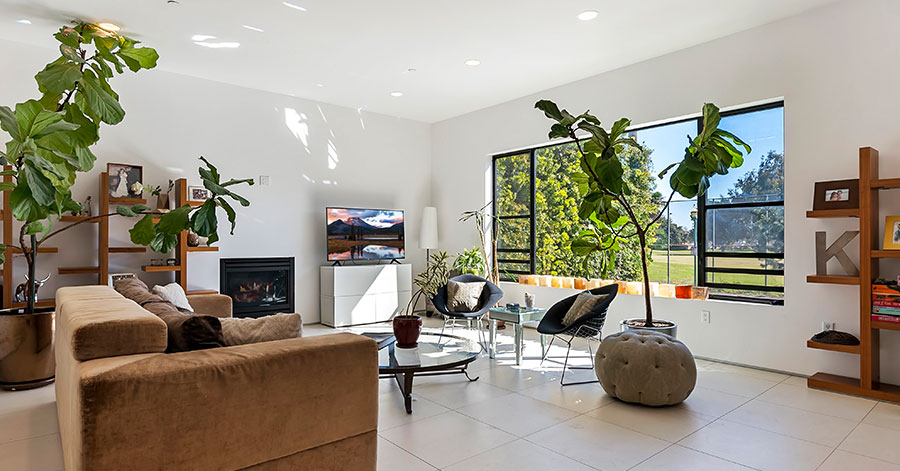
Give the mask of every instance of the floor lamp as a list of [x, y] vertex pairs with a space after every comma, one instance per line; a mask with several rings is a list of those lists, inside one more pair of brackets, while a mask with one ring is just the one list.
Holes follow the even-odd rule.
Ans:
[[[435, 207], [424, 207], [423, 210], [420, 230], [419, 245], [420, 249], [426, 249], [426, 265], [430, 264], [430, 249], [438, 249], [438, 238], [437, 215], [437, 211]], [[426, 313], [427, 317], [431, 317], [434, 311], [430, 299], [426, 299]]]

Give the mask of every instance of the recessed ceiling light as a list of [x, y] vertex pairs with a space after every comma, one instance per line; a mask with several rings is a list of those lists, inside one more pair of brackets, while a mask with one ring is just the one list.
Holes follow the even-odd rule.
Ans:
[[305, 12], [308, 11], [307, 8], [288, 2], [284, 1], [286, 2], [282, 2], [284, 6], [286, 6], [290, 8]]
[[415, 68], [408, 68], [406, 71], [406, 73], [413, 73], [417, 72], [417, 69]]
[[321, 83], [314, 83], [315, 86], [321, 88], [323, 88], [325, 85]]
[[243, 28], [254, 31], [259, 32], [264, 32], [264, 30], [260, 28], [243, 24], [245, 25], [241, 25]]
[[98, 26], [102, 29], [111, 32], [116, 32], [120, 30], [119, 26], [115, 24], [106, 22], [102, 22], [104, 23], [98, 23], [97, 26]]
[[465, 61], [465, 65], [470, 66], [476, 66], [480, 65], [481, 61], [477, 59], [470, 59]]
[[237, 42], [201, 42], [195, 41], [195, 44], [201, 46], [209, 48], [238, 48], [241, 44]]
[[191, 38], [192, 41], [199, 42], [217, 38], [215, 36], [209, 35], [197, 34], [199, 35], [193, 35]]
[[592, 10], [583, 11], [577, 15], [577, 18], [582, 21], [588, 21], [596, 19], [599, 15], [599, 12]]
[[32, 22], [30, 20], [26, 19], [18, 19], [20, 20], [16, 20], [16, 23], [28, 25], [32, 24]]
[[404, 95], [403, 92], [399, 91], [393, 91], [389, 94], [393, 97], [401, 97]]

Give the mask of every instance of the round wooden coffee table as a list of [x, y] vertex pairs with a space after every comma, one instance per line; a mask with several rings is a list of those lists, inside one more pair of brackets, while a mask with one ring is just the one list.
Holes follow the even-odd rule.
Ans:
[[446, 335], [441, 336], [424, 332], [419, 338], [418, 347], [411, 349], [401, 349], [392, 344], [379, 350], [379, 378], [395, 378], [403, 396], [407, 413], [412, 413], [412, 400], [411, 396], [414, 377], [456, 374], [464, 374], [469, 381], [476, 381], [480, 377], [470, 378], [466, 367], [479, 357], [483, 350], [479, 343], [461, 337]]

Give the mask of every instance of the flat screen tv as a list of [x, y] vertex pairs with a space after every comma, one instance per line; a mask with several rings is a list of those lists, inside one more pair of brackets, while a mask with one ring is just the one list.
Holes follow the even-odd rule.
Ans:
[[405, 258], [405, 245], [404, 214], [402, 210], [367, 209], [326, 207], [328, 261], [401, 259]]

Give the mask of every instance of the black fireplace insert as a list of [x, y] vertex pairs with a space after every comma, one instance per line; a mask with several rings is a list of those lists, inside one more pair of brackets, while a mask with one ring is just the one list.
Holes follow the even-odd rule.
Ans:
[[274, 257], [272, 258], [220, 258], [220, 293], [231, 296], [233, 304], [233, 316], [238, 317], [259, 317], [281, 312], [294, 313], [294, 257]]

